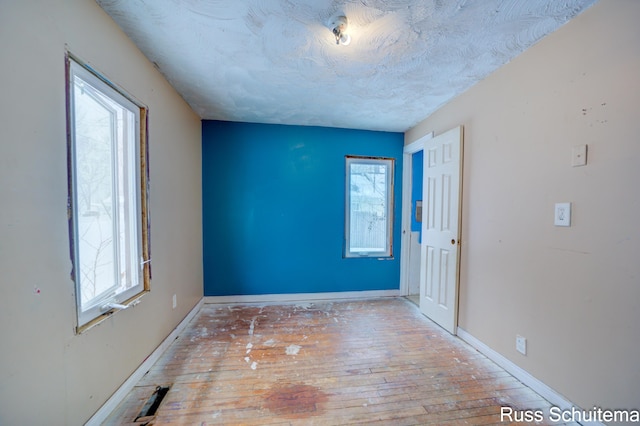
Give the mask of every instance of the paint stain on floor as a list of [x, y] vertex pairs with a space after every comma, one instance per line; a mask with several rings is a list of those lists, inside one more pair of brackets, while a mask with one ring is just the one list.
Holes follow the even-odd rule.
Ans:
[[286, 355], [297, 355], [299, 352], [301, 348], [301, 346], [293, 344], [291, 345], [289, 345], [286, 349]]
[[289, 385], [282, 385], [275, 387], [266, 395], [265, 399], [264, 408], [279, 416], [300, 418], [323, 414], [323, 404], [327, 402], [328, 396], [316, 387], [302, 384], [291, 384]]

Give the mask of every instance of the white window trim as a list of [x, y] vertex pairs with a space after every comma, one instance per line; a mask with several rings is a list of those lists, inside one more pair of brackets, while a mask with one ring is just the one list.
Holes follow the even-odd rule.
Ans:
[[[384, 157], [377, 157], [355, 156], [349, 155], [345, 157], [345, 225], [344, 252], [343, 254], [345, 258], [393, 258], [393, 234], [394, 212], [394, 185], [395, 159]], [[386, 167], [388, 173], [386, 183], [386, 204], [385, 251], [374, 250], [372, 251], [360, 250], [352, 250], [350, 238], [351, 198], [351, 179], [350, 168], [351, 164], [371, 164], [382, 165]]]
[[[148, 184], [148, 157], [146, 135], [147, 110], [102, 76], [68, 53], [66, 58], [67, 70], [66, 76], [67, 96], [69, 191], [68, 210], [74, 287], [77, 315], [77, 332], [82, 332], [108, 317], [116, 311], [137, 303], [139, 298], [148, 291], [151, 273], [150, 267], [147, 190]], [[106, 97], [125, 107], [134, 113], [135, 128], [133, 132], [135, 143], [133, 166], [135, 177], [128, 181], [131, 183], [130, 190], [135, 192], [135, 223], [131, 224], [136, 240], [135, 264], [139, 265], [137, 285], [116, 294], [112, 291], [106, 291], [100, 296], [95, 298], [90, 305], [83, 310], [81, 306], [80, 280], [78, 239], [78, 223], [76, 219], [79, 215], [77, 207], [78, 193], [76, 185], [75, 120], [74, 101], [74, 76], [78, 76]]]

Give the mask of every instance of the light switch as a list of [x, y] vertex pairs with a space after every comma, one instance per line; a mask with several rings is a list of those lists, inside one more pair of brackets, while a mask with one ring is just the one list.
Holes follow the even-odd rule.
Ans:
[[580, 145], [572, 147], [572, 166], [574, 167], [583, 166], [587, 164], [587, 146], [586, 144]]
[[554, 224], [557, 226], [563, 226], [567, 227], [571, 226], [571, 203], [555, 203], [555, 215]]

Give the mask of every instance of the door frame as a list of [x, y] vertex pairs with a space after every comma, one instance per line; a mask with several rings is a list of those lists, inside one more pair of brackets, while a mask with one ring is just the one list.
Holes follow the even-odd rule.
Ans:
[[426, 141], [434, 137], [434, 132], [430, 132], [411, 143], [404, 146], [403, 155], [402, 196], [402, 203], [401, 210], [402, 214], [401, 223], [402, 232], [401, 237], [400, 270], [400, 296], [405, 296], [409, 295], [409, 272], [410, 264], [409, 260], [410, 248], [411, 224], [412, 208], [411, 204], [412, 188], [412, 176], [413, 172], [412, 161], [413, 154], [423, 150]]

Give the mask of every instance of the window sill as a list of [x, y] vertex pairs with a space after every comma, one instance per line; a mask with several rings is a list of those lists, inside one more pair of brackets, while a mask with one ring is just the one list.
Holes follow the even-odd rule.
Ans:
[[[77, 335], [82, 334], [97, 325], [101, 323], [112, 316], [117, 312], [124, 310], [123, 309], [113, 308], [98, 316], [92, 320], [80, 326], [77, 326], [75, 333]], [[123, 302], [122, 305], [128, 306], [125, 309], [134, 307], [141, 302], [142, 297], [149, 293], [149, 290], [144, 290]]]

